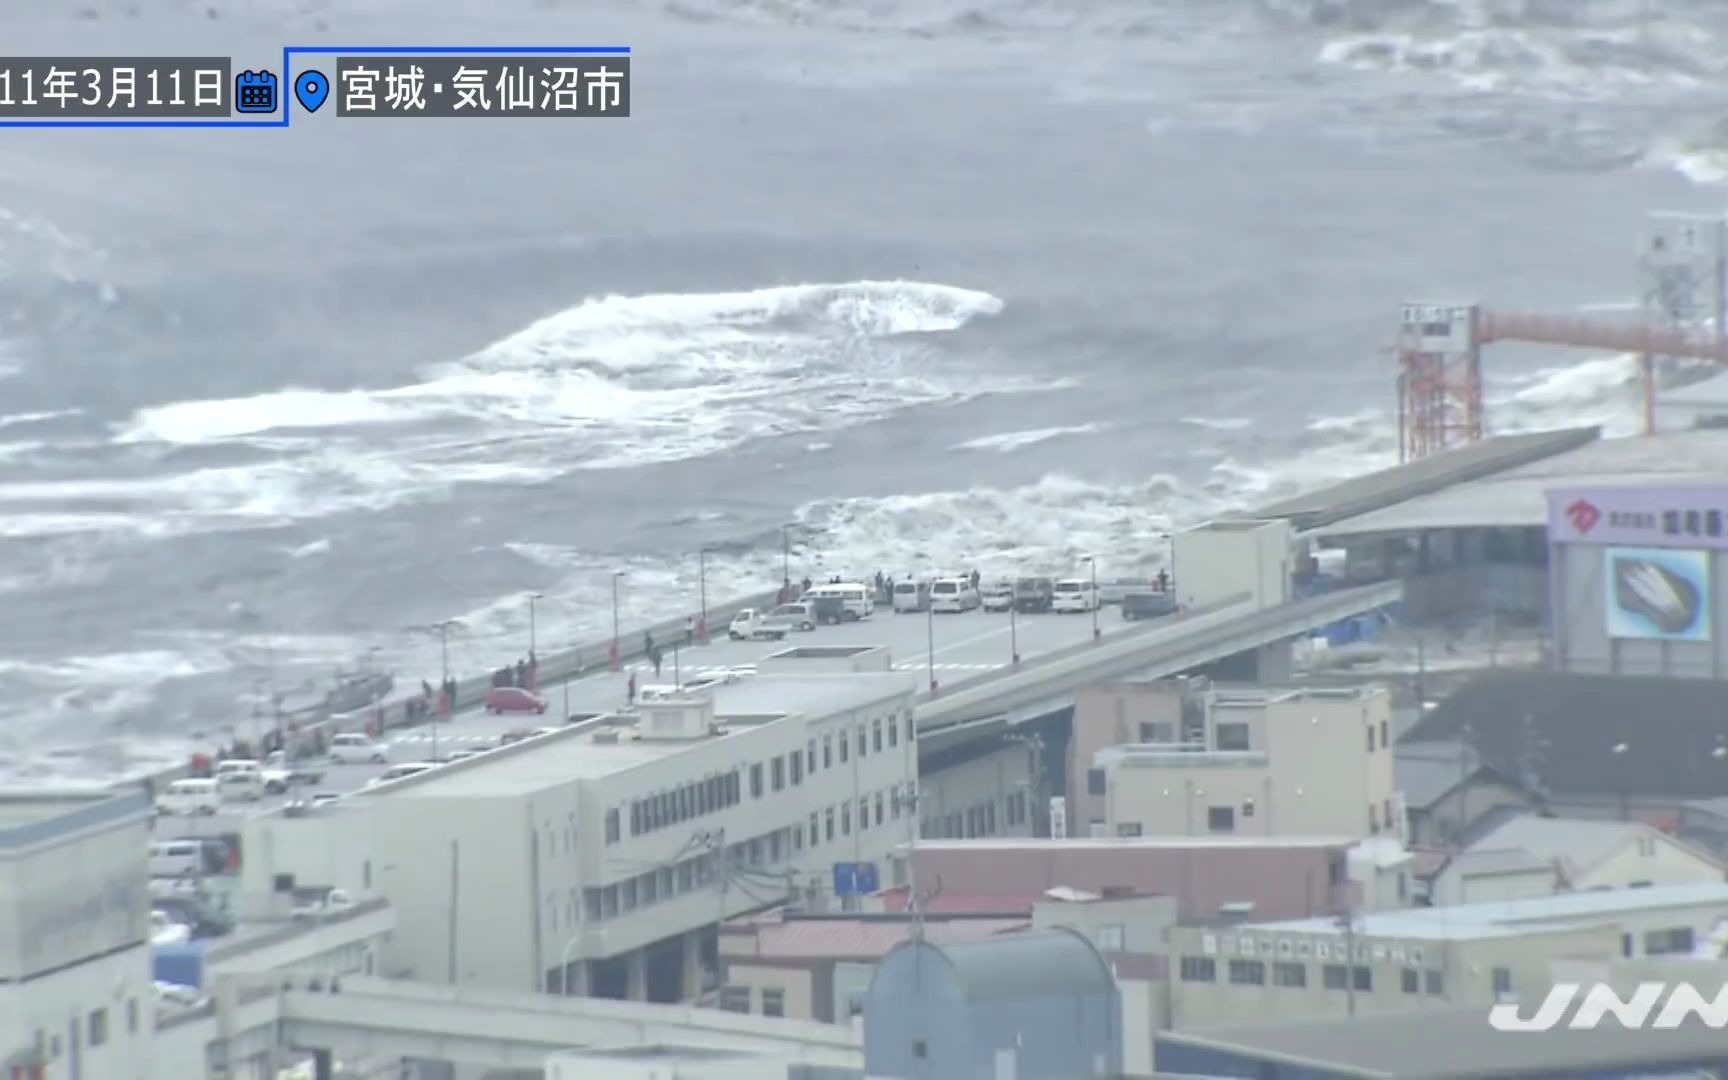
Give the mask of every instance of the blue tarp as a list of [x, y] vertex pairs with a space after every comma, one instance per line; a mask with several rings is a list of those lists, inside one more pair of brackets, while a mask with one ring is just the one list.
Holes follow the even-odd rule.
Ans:
[[183, 944], [159, 945], [153, 947], [154, 981], [202, 989], [203, 962], [205, 951], [204, 943], [194, 941]]

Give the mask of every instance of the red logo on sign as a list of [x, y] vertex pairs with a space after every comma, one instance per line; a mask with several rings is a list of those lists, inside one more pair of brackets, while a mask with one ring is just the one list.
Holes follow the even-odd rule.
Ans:
[[1586, 499], [1578, 499], [1566, 507], [1565, 515], [1577, 532], [1586, 535], [1601, 519], [1601, 511]]

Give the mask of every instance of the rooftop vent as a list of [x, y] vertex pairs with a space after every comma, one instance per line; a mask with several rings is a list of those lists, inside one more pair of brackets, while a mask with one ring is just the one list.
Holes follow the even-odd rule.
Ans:
[[712, 694], [702, 690], [664, 690], [650, 699], [638, 700], [637, 709], [640, 718], [637, 737], [648, 740], [698, 739], [707, 736], [716, 721]]

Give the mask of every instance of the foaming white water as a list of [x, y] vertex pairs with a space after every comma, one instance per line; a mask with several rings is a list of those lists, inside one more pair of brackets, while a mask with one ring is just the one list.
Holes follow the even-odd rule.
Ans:
[[1066, 436], [1090, 434], [1105, 430], [1110, 426], [1104, 423], [1088, 423], [1080, 425], [1063, 426], [982, 436], [953, 445], [950, 449], [960, 451], [975, 450], [1008, 453]]
[[[542, 320], [468, 357], [427, 367], [419, 383], [382, 390], [327, 391], [292, 388], [243, 399], [188, 401], [142, 409], [115, 434], [123, 444], [199, 445], [242, 442], [283, 452], [278, 462], [140, 481], [102, 481], [39, 492], [0, 488], [0, 503], [53, 497], [163, 498], [166, 515], [281, 519], [379, 507], [436, 493], [465, 480], [533, 481], [574, 469], [618, 468], [711, 455], [761, 437], [833, 430], [925, 404], [963, 400], [986, 393], [1036, 393], [1073, 383], [984, 377], [974, 365], [932, 353], [925, 335], [948, 333], [1002, 310], [1002, 301], [986, 293], [938, 284], [865, 280], [851, 284], [786, 286], [739, 292], [596, 297]], [[285, 432], [356, 429], [357, 447], [333, 450], [329, 437], [294, 441]], [[482, 432], [464, 445], [427, 435], [428, 424], [464, 423]]]
[[1670, 138], [1661, 140], [1646, 154], [1642, 162], [1646, 168], [1667, 169], [1679, 174], [1692, 183], [1701, 187], [1718, 188], [1728, 186], [1728, 149], [1703, 145], [1690, 140]]
[[50, 420], [74, 417], [82, 415], [83, 410], [79, 408], [71, 408], [61, 410], [30, 412], [5, 415], [0, 415], [0, 429], [17, 426], [42, 423]]
[[1253, 422], [1250, 418], [1236, 417], [1217, 417], [1185, 416], [1179, 419], [1183, 424], [1208, 430], [1221, 431], [1232, 431], [1245, 429], [1251, 426]]

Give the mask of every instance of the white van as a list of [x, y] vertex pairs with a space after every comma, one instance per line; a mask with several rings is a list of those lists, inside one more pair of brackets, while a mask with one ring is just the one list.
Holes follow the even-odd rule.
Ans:
[[831, 583], [815, 586], [801, 597], [801, 601], [814, 604], [816, 600], [824, 598], [839, 598], [845, 618], [856, 620], [870, 616], [874, 609], [874, 595], [871, 589], [859, 583]]
[[221, 802], [254, 802], [263, 798], [266, 793], [266, 787], [263, 775], [252, 762], [253, 768], [235, 768], [224, 771], [219, 768], [215, 781]]
[[413, 762], [394, 765], [378, 776], [373, 778], [367, 782], [366, 786], [371, 787], [416, 775], [437, 768], [438, 764], [427, 762]]
[[950, 578], [934, 581], [930, 587], [930, 608], [935, 613], [960, 613], [978, 608], [980, 602], [978, 592], [973, 589], [969, 578]]
[[203, 847], [199, 842], [189, 840], [151, 842], [149, 852], [149, 867], [152, 878], [169, 878], [190, 877], [200, 872], [203, 867]]
[[384, 746], [363, 733], [344, 733], [335, 735], [329, 742], [329, 759], [332, 764], [383, 764], [387, 762], [387, 754]]
[[896, 582], [893, 591], [893, 612], [898, 613], [923, 611], [928, 603], [928, 585], [908, 580]]
[[1063, 579], [1055, 583], [1051, 610], [1060, 613], [1081, 613], [1096, 610], [1099, 606], [1099, 593], [1090, 579]]
[[187, 778], [171, 782], [157, 799], [158, 813], [173, 815], [210, 815], [219, 812], [221, 798], [216, 780], [197, 778]]

